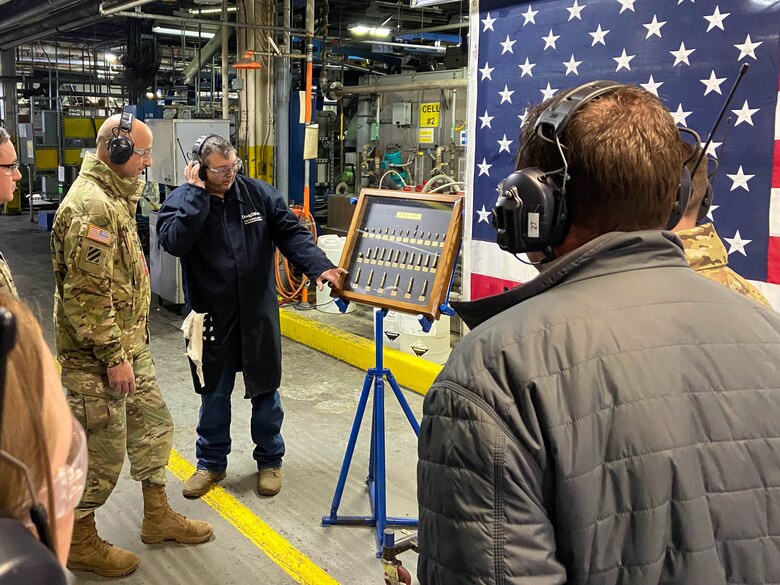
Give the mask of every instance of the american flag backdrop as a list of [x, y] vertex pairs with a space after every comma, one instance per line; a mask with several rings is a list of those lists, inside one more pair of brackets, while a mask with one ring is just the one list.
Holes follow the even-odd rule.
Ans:
[[660, 96], [678, 123], [695, 129], [705, 141], [743, 62], [751, 65], [729, 108], [730, 127], [725, 118], [708, 151], [720, 164], [714, 184], [715, 199], [710, 215], [729, 253], [730, 267], [757, 284], [775, 306], [780, 309], [780, 117], [778, 113], [780, 4], [777, 0], [553, 0], [511, 3], [504, 0], [481, 0], [471, 15], [470, 124], [472, 140], [472, 196], [467, 206], [465, 289], [473, 299], [491, 295], [537, 274], [497, 247], [489, 213], [497, 198], [496, 184], [514, 170], [521, 119], [528, 105], [590, 80], [607, 79], [640, 85]]

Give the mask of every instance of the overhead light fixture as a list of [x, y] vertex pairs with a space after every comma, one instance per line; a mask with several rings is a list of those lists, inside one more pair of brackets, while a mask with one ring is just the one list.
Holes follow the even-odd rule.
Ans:
[[179, 37], [183, 35], [186, 37], [190, 37], [206, 39], [210, 39], [215, 36], [215, 33], [209, 32], [200, 32], [192, 30], [184, 30], [164, 27], [154, 26], [151, 32], [162, 35], [178, 36]]
[[371, 26], [359, 24], [355, 24], [348, 27], [348, 30], [353, 34], [357, 36], [385, 37], [389, 36], [392, 31], [391, 28], [380, 26]]
[[[195, 8], [190, 8], [188, 13], [194, 15], [218, 14], [222, 13], [222, 8], [205, 8], [201, 9]], [[233, 6], [231, 7], [227, 7], [226, 11], [229, 13], [236, 12], [238, 7]]]
[[147, 99], [151, 99], [150, 100], [155, 98], [155, 93], [151, 91], [147, 91], [145, 95]]

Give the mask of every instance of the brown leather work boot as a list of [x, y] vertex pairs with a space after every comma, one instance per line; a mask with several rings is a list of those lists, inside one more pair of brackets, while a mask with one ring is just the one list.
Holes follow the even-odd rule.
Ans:
[[264, 468], [259, 470], [257, 485], [257, 490], [260, 495], [269, 496], [273, 496], [279, 493], [281, 489], [282, 477], [281, 468]]
[[184, 544], [196, 544], [205, 542], [211, 537], [213, 530], [210, 524], [204, 521], [196, 520], [190, 520], [172, 510], [168, 502], [164, 486], [155, 486], [151, 487], [143, 487], [144, 511], [144, 517], [141, 530], [141, 540], [147, 544], [156, 544], [165, 541], [173, 541]]
[[213, 483], [219, 482], [226, 477], [225, 472], [218, 472], [202, 469], [198, 469], [185, 483], [182, 493], [187, 498], [199, 498], [208, 492]]
[[96, 530], [94, 512], [75, 522], [67, 563], [68, 569], [75, 571], [90, 571], [104, 577], [122, 577], [133, 573], [139, 565], [140, 559], [135, 553], [114, 546], [99, 537]]

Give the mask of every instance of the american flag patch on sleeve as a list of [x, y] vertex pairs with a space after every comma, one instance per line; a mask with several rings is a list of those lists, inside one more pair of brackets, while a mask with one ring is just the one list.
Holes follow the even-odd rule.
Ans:
[[87, 238], [99, 243], [106, 245], [111, 245], [111, 234], [107, 231], [99, 227], [92, 224], [88, 224], [88, 230], [86, 236]]

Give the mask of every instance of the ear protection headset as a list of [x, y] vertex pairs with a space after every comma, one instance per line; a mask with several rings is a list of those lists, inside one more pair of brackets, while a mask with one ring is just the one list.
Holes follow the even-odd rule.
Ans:
[[122, 165], [128, 162], [133, 154], [134, 144], [130, 137], [134, 117], [132, 113], [123, 110], [120, 121], [119, 126], [114, 128], [112, 132], [112, 136], [107, 142], [109, 159], [113, 164]]
[[[563, 166], [557, 170], [546, 171], [538, 167], [528, 167], [517, 170], [499, 184], [499, 197], [493, 212], [493, 223], [497, 231], [497, 242], [500, 248], [514, 254], [532, 252], [544, 252], [546, 262], [555, 258], [552, 248], [560, 244], [566, 236], [570, 225], [566, 197], [566, 183], [569, 179], [568, 164], [561, 139], [568, 124], [574, 115], [589, 102], [627, 85], [605, 80], [585, 84], [563, 93], [540, 114], [534, 126], [534, 131], [539, 138], [556, 146], [561, 157]], [[690, 173], [687, 168], [683, 167], [677, 199], [667, 224], [667, 230], [676, 225], [682, 217], [690, 196]]]
[[217, 135], [211, 134], [204, 134], [197, 139], [192, 148], [192, 153], [191, 160], [200, 165], [198, 173], [199, 178], [204, 182], [207, 178], [207, 168], [202, 158], [202, 152], [203, 146], [206, 140]]

